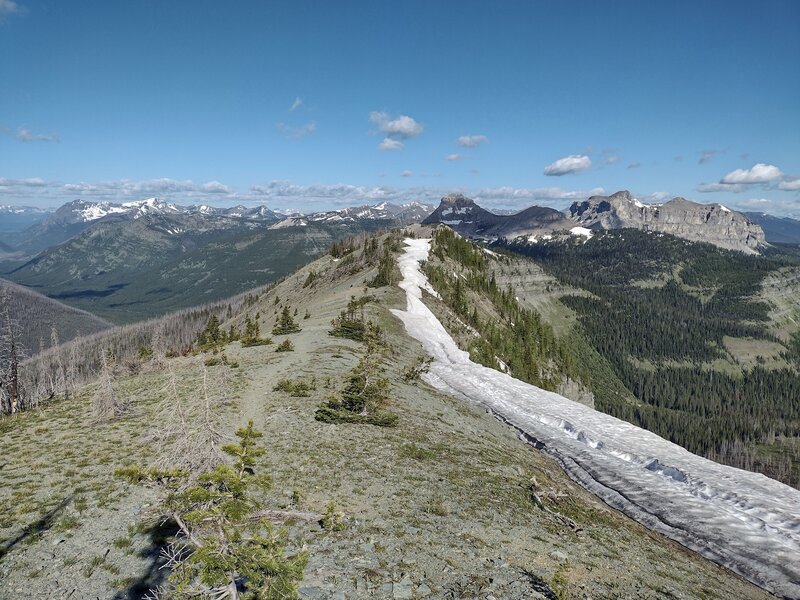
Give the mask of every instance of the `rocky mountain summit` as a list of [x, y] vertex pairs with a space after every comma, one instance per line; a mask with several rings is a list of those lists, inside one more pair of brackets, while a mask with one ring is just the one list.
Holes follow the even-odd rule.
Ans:
[[479, 206], [471, 199], [461, 194], [451, 194], [442, 198], [439, 207], [424, 220], [423, 224], [444, 223], [463, 235], [482, 238], [514, 237], [522, 235], [533, 235], [560, 229], [568, 229], [574, 226], [563, 214], [552, 208], [533, 206], [512, 215], [501, 215], [493, 213]]
[[767, 244], [761, 227], [742, 214], [731, 210], [720, 204], [700, 204], [679, 197], [662, 204], [645, 204], [632, 197], [628, 191], [620, 191], [610, 196], [592, 196], [588, 200], [573, 203], [568, 212], [569, 218], [576, 224], [591, 229], [607, 229], [630, 228], [667, 233], [692, 241], [708, 242], [723, 248], [742, 251], [746, 253], [756, 253]]
[[522, 236], [537, 236], [561, 231], [591, 235], [591, 230], [628, 228], [667, 233], [687, 240], [711, 243], [719, 247], [754, 254], [767, 245], [762, 227], [741, 213], [733, 211], [720, 204], [700, 204], [681, 198], [675, 198], [663, 204], [645, 204], [632, 197], [628, 191], [620, 191], [608, 196], [593, 196], [584, 201], [573, 203], [565, 214], [548, 207], [532, 206], [520, 212], [509, 215], [496, 214], [484, 209], [461, 194], [453, 194], [443, 197], [439, 206], [422, 224], [444, 223], [465, 236], [484, 239], [511, 238]]

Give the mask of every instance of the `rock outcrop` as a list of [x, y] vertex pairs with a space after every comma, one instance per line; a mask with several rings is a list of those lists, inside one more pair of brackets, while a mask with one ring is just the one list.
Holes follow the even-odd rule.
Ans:
[[591, 229], [607, 229], [630, 228], [667, 233], [692, 241], [707, 242], [723, 248], [754, 254], [767, 245], [762, 228], [740, 213], [731, 210], [720, 204], [700, 204], [679, 197], [662, 204], [647, 205], [640, 202], [624, 190], [609, 196], [592, 196], [588, 200], [573, 203], [568, 212], [569, 219], [575, 224]]

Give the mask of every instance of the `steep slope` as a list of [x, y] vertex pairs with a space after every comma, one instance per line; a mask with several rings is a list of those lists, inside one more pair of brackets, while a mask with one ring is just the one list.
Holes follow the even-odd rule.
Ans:
[[746, 212], [745, 215], [753, 222], [759, 225], [764, 231], [766, 242], [771, 243], [800, 244], [800, 220], [787, 217], [778, 217], [764, 213], [750, 212]]
[[92, 314], [69, 306], [6, 280], [0, 279], [0, 297], [5, 295], [8, 300], [12, 317], [16, 322], [21, 336], [20, 341], [26, 355], [30, 355], [40, 350], [40, 345], [51, 347], [51, 332], [54, 327], [60, 341], [64, 342], [82, 335], [89, 335], [110, 328], [112, 324]]
[[345, 224], [337, 226], [313, 224], [307, 227], [290, 227], [258, 231], [214, 241], [150, 268], [133, 273], [123, 286], [118, 283], [117, 274], [112, 273], [102, 281], [108, 293], [100, 297], [87, 295], [81, 292], [57, 292], [58, 296], [75, 305], [87, 307], [117, 322], [123, 323], [154, 317], [174, 310], [194, 306], [199, 302], [214, 302], [230, 296], [277, 280], [326, 252], [333, 242], [361, 232], [359, 227]]
[[468, 353], [461, 350], [422, 300], [422, 290], [438, 295], [420, 270], [420, 263], [428, 261], [430, 240], [408, 239], [406, 253], [399, 263], [405, 279], [400, 285], [407, 291], [408, 308], [392, 312], [403, 320], [408, 331], [434, 359], [423, 379], [440, 389], [487, 407], [556, 457], [572, 477], [616, 508], [730, 568], [779, 595], [790, 597], [800, 596], [800, 566], [792, 562], [800, 553], [800, 537], [795, 529], [800, 519], [800, 492], [778, 482], [703, 459], [654, 434], [471, 361]]
[[692, 241], [708, 242], [720, 247], [756, 254], [766, 243], [763, 230], [744, 215], [733, 211], [720, 204], [703, 205], [680, 198], [675, 198], [663, 204], [655, 205], [646, 205], [633, 198], [628, 191], [621, 191], [609, 196], [594, 196], [585, 201], [573, 203], [568, 211], [569, 217], [575, 224], [592, 229], [609, 229], [630, 228], [667, 233]]
[[[342, 258], [325, 256], [268, 290], [258, 290], [234, 305], [221, 327], [242, 326], [244, 317], [259, 318], [262, 332], [269, 331], [282, 304], [299, 309], [300, 332], [274, 340], [292, 339], [294, 352], [275, 352], [276, 344], [243, 348], [238, 341], [224, 346], [225, 362], [210, 353], [130, 364], [121, 356], [113, 386], [130, 407], [123, 418], [85, 423], [97, 386], [89, 386], [79, 395], [19, 416], [0, 439], [5, 475], [14, 484], [0, 488], [0, 499], [11, 508], [0, 522], [0, 596], [63, 597], [78, 588], [84, 597], [141, 597], [149, 587], [165, 581], [159, 552], [171, 530], [159, 526], [159, 497], [152, 488], [132, 486], [112, 476], [120, 465], [178, 461], [180, 448], [153, 435], [168, 423], [177, 403], [192, 428], [211, 418], [214, 427], [226, 433], [250, 419], [265, 434], [266, 464], [274, 485], [264, 499], [269, 506], [304, 519], [324, 512], [331, 501], [343, 515], [343, 530], [325, 530], [312, 519], [285, 522], [292, 550], [305, 544], [311, 555], [300, 594], [318, 598], [457, 598], [489, 596], [513, 600], [544, 597], [642, 597], [768, 598], [768, 594], [606, 507], [569, 479], [551, 458], [520, 440], [515, 431], [480, 409], [436, 390], [413, 376], [423, 350], [388, 309], [406, 307], [405, 295], [394, 286], [367, 289], [374, 298], [364, 306], [366, 317], [382, 326], [387, 346], [382, 365], [391, 385], [391, 410], [400, 417], [395, 429], [353, 424], [325, 424], [313, 419], [317, 406], [342, 390], [342, 377], [364, 353], [363, 343], [330, 336], [331, 322], [378, 272], [361, 244]], [[273, 388], [283, 378], [316, 383], [307, 396], [294, 397]], [[207, 413], [206, 397], [214, 409]]]
[[512, 215], [500, 215], [492, 213], [480, 207], [472, 200], [460, 194], [452, 194], [442, 198], [440, 204], [435, 211], [422, 221], [423, 224], [446, 224], [463, 235], [488, 239], [529, 235], [560, 229], [568, 229], [573, 226], [560, 212], [550, 208], [534, 206]]
[[797, 259], [746, 255], [649, 231], [599, 231], [587, 241], [571, 237], [531, 242], [522, 238], [501, 246], [526, 257], [567, 289], [558, 294], [594, 351], [604, 358], [635, 403], [619, 402], [613, 395], [598, 397], [597, 408], [653, 431], [696, 453], [730, 465], [762, 473], [800, 488], [800, 413], [795, 398], [800, 397], [800, 364], [794, 320], [800, 309], [800, 297], [791, 293], [797, 286]]

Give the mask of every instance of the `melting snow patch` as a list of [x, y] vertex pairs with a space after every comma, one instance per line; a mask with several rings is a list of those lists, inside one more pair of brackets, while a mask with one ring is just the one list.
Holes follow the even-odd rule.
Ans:
[[570, 233], [574, 236], [582, 236], [587, 238], [586, 242], [594, 236], [591, 230], [587, 228], [579, 226], [577, 226], [570, 229]]
[[720, 204], [719, 206], [722, 211], [727, 213], [731, 212], [730, 209], [725, 206]]
[[428, 258], [430, 239], [407, 239], [405, 253], [397, 260], [403, 279], [399, 286], [407, 293], [407, 310], [391, 310], [402, 321], [409, 335], [419, 341], [433, 360], [424, 379], [434, 386], [485, 407], [538, 443], [559, 461], [572, 478], [612, 506], [649, 527], [702, 554], [780, 596], [800, 598], [800, 491], [760, 474], [721, 465], [691, 453], [653, 433], [471, 361], [467, 352], [461, 350], [422, 300], [422, 288], [436, 294], [418, 264]]

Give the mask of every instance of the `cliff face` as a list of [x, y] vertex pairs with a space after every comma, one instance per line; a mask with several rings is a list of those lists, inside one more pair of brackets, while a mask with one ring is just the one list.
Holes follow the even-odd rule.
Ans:
[[461, 234], [471, 237], [489, 238], [510, 237], [548, 232], [558, 229], [568, 229], [574, 225], [559, 211], [545, 207], [533, 206], [513, 215], [497, 215], [480, 207], [472, 200], [460, 194], [451, 194], [442, 198], [439, 207], [421, 223], [427, 224], [445, 223]]
[[699, 204], [679, 197], [661, 205], [646, 205], [633, 198], [626, 190], [607, 196], [594, 196], [585, 201], [573, 203], [568, 212], [569, 220], [586, 228], [601, 229], [634, 228], [667, 233], [692, 241], [707, 242], [723, 248], [742, 251], [748, 253], [756, 253], [767, 244], [762, 228], [748, 219], [745, 215], [731, 210], [719, 204]]

